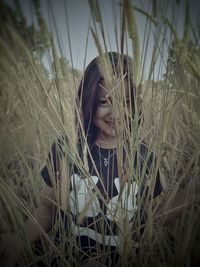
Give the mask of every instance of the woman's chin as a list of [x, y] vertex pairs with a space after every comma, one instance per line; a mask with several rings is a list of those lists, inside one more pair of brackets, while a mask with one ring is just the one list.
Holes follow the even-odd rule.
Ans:
[[117, 137], [117, 133], [116, 128], [112, 127], [110, 127], [109, 133], [110, 137]]
[[117, 132], [115, 128], [108, 127], [110, 128], [105, 130], [107, 131], [102, 131], [101, 134], [104, 140], [105, 139], [111, 139], [117, 137]]

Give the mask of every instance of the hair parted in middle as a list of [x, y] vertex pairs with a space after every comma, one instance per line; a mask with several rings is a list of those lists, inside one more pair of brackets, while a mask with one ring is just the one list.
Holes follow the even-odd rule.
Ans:
[[[106, 79], [105, 75], [107, 75], [106, 70], [107, 66], [102, 65], [102, 61], [106, 58], [108, 63], [111, 68], [109, 74], [113, 77], [122, 77], [125, 79], [127, 79], [130, 85], [131, 101], [133, 105], [135, 100], [136, 90], [135, 85], [133, 79], [132, 64], [132, 60], [129, 56], [120, 54], [116, 52], [109, 52], [102, 55], [98, 56], [91, 61], [85, 70], [81, 81], [79, 86], [77, 103], [80, 109], [81, 113], [81, 117], [84, 128], [85, 133], [89, 147], [92, 147], [96, 139], [97, 134], [98, 130], [93, 122], [93, 118], [96, 113], [99, 101], [99, 84], [102, 80], [106, 82], [105, 79]], [[134, 117], [134, 106], [132, 108]], [[141, 116], [140, 113], [139, 120]]]

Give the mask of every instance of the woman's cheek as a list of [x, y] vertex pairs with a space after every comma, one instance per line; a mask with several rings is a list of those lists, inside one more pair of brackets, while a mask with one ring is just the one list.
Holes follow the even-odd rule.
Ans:
[[106, 107], [98, 107], [96, 112], [95, 117], [97, 119], [105, 119], [107, 115], [108, 116], [111, 112], [110, 111], [110, 108]]

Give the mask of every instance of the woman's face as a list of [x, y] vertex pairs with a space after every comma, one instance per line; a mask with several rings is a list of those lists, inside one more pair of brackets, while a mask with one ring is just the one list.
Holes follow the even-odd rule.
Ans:
[[125, 79], [123, 82], [118, 80], [111, 90], [107, 89], [105, 83], [102, 81], [99, 85], [98, 91], [99, 95], [99, 101], [96, 113], [93, 118], [93, 122], [98, 129], [97, 139], [96, 141], [102, 140], [108, 143], [111, 142], [116, 141], [119, 132], [123, 127], [126, 118], [130, 112], [131, 99], [128, 81]]

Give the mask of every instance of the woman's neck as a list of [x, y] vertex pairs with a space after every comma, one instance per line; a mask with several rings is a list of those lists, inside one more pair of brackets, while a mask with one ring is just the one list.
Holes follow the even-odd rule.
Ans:
[[95, 142], [95, 144], [103, 148], [116, 148], [117, 146], [117, 139], [115, 138], [110, 138], [106, 139], [100, 138], [98, 137]]

